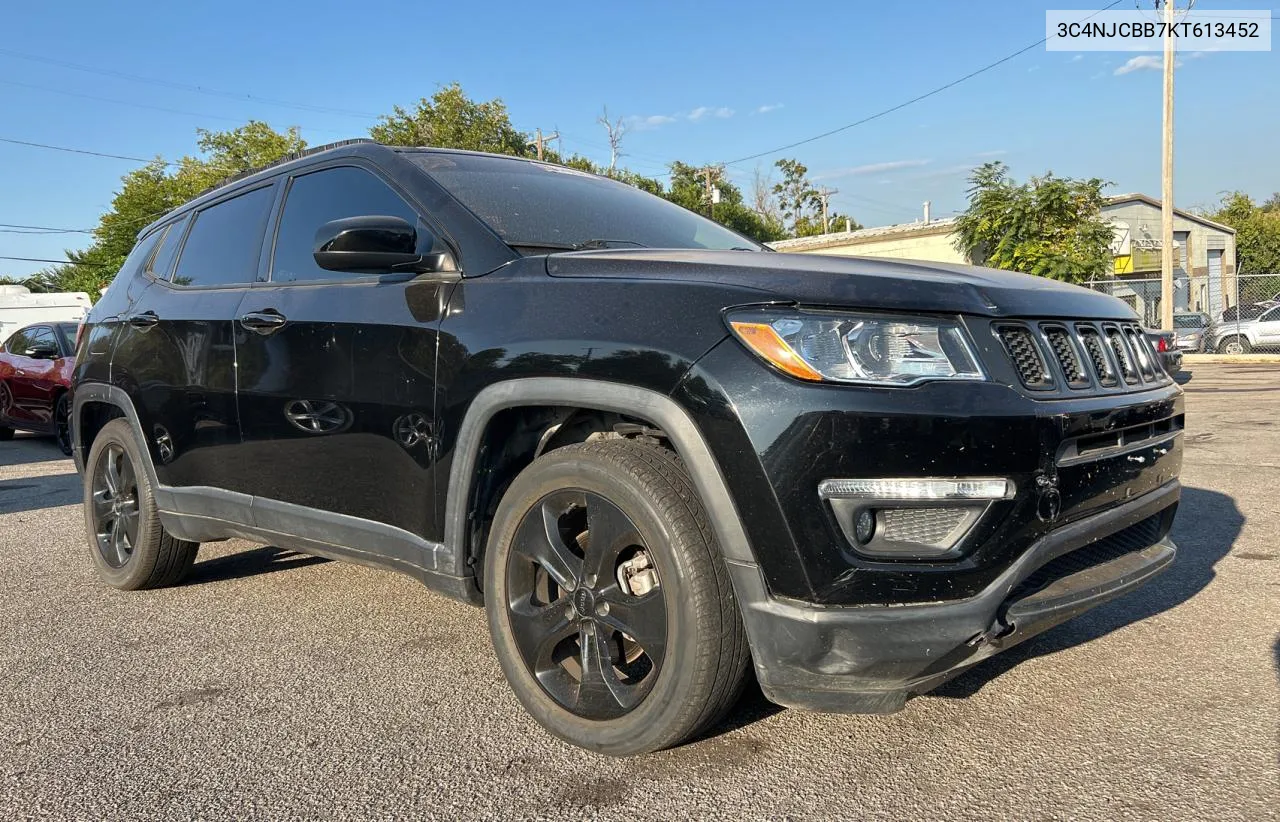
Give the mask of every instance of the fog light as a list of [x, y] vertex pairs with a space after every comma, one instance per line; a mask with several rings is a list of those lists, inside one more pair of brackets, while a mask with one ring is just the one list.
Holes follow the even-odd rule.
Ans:
[[875, 514], [874, 509], [864, 508], [857, 515], [855, 529], [855, 538], [858, 544], [865, 545], [871, 541], [875, 532]]

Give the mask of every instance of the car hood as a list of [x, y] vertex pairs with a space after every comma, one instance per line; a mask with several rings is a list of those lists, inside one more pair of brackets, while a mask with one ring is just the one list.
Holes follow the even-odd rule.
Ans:
[[546, 258], [547, 273], [556, 277], [597, 277], [713, 283], [758, 291], [761, 301], [783, 301], [818, 306], [929, 312], [962, 313], [995, 317], [1068, 317], [1131, 320], [1135, 315], [1123, 301], [1091, 290], [1040, 277], [973, 266], [880, 258], [735, 251], [640, 249], [619, 249], [552, 254]]

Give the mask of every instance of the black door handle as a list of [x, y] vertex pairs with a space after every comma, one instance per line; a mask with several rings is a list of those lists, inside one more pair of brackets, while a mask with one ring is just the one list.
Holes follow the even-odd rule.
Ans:
[[268, 335], [280, 329], [287, 321], [285, 316], [273, 309], [266, 309], [262, 311], [246, 313], [240, 317], [239, 322], [246, 329], [262, 335]]
[[146, 311], [128, 318], [128, 322], [132, 327], [144, 330], [154, 327], [159, 321], [158, 315], [153, 311]]

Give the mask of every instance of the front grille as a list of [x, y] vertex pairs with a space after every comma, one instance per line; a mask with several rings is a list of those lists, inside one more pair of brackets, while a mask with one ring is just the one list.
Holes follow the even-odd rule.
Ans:
[[1000, 326], [998, 333], [1011, 359], [1022, 383], [1029, 388], [1040, 389], [1051, 387], [1052, 381], [1031, 332], [1027, 327], [1019, 325]]
[[883, 510], [884, 528], [884, 539], [891, 541], [950, 546], [949, 536], [969, 519], [969, 511], [965, 508], [939, 508], [895, 509], [891, 508]]
[[1135, 323], [1059, 322], [1018, 321], [993, 323], [992, 328], [1008, 356], [1017, 380], [1026, 388], [1063, 395], [1080, 393], [1093, 389], [1099, 393], [1121, 390], [1136, 390], [1151, 385], [1168, 384], [1168, 375], [1157, 365], [1156, 357], [1141, 328]]
[[1043, 330], [1069, 386], [1076, 388], [1089, 386], [1089, 377], [1070, 337], [1068, 330], [1062, 326], [1045, 326]]
[[1158, 513], [1099, 541], [1070, 552], [1040, 567], [1016, 587], [1009, 595], [1008, 602], [1024, 598], [1063, 578], [1120, 558], [1151, 546], [1160, 539], [1163, 513]]
[[1138, 373], [1131, 359], [1130, 353], [1120, 330], [1113, 326], [1104, 327], [1104, 332], [1108, 341], [1122, 377], [1127, 384], [1134, 384], [1138, 382]]

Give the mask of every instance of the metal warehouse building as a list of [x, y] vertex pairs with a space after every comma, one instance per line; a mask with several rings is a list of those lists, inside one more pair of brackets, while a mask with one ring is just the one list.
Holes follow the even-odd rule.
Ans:
[[[1127, 301], [1149, 325], [1158, 325], [1162, 247], [1160, 201], [1142, 194], [1126, 194], [1109, 198], [1102, 215], [1114, 226], [1112, 277], [1088, 284]], [[1175, 310], [1205, 311], [1215, 316], [1225, 308], [1237, 304], [1235, 229], [1175, 208]], [[780, 251], [848, 256], [870, 256], [958, 263], [970, 263], [954, 246], [954, 220], [950, 219], [880, 227], [780, 241], [770, 245]]]

